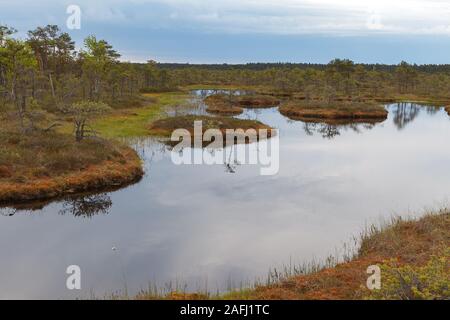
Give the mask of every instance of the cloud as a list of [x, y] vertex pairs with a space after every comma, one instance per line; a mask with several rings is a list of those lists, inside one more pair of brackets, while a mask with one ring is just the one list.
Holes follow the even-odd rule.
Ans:
[[191, 30], [201, 33], [228, 33], [289, 35], [302, 34], [350, 35], [364, 35], [376, 33], [420, 35], [429, 34], [450, 35], [450, 2], [442, 0], [326, 0], [154, 0], [99, 0], [95, 1], [81, 0], [41, 0], [38, 7], [32, 0], [13, 1], [0, 1], [0, 12], [6, 12], [9, 21], [16, 19], [22, 22], [27, 19], [37, 19], [36, 17], [47, 17], [49, 21], [64, 20], [64, 6], [71, 4], [79, 4], [83, 11], [83, 19], [90, 23], [137, 27], [146, 29]]
[[[369, 34], [375, 32], [381, 32], [395, 34], [450, 34], [450, 2], [442, 0], [342, 0], [338, 1], [332, 0], [220, 0], [213, 1], [199, 0], [134, 0], [135, 4], [151, 7], [156, 6], [164, 7], [169, 13], [174, 27], [182, 26], [186, 28], [209, 32], [273, 34]], [[161, 15], [160, 20], [166, 19]]]

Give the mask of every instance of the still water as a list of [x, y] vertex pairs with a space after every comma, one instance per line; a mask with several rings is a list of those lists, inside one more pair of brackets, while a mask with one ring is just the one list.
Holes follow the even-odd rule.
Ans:
[[[450, 147], [450, 120], [444, 109], [410, 104], [388, 105], [389, 119], [377, 125], [355, 125], [341, 127], [305, 124], [282, 117], [276, 108], [246, 111], [242, 118], [256, 119], [280, 129], [280, 170], [276, 176], [261, 176], [258, 165], [236, 165], [232, 171], [223, 166], [193, 165], [177, 166], [173, 164], [168, 149], [153, 138], [130, 141], [145, 161], [146, 175], [141, 182], [120, 191], [51, 203], [38, 210], [0, 209], [0, 298], [73, 298], [99, 296], [125, 290], [132, 294], [153, 284], [170, 287], [169, 283], [194, 290], [208, 289], [212, 292], [238, 286], [266, 276], [269, 269], [280, 265], [322, 259], [338, 250], [369, 223], [398, 214], [407, 215], [422, 211], [426, 207], [436, 207], [446, 203], [450, 195]], [[66, 290], [66, 268], [70, 265], [80, 265], [82, 291]]]

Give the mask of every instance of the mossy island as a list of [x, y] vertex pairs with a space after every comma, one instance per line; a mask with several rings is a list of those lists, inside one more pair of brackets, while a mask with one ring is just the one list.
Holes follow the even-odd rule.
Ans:
[[48, 200], [71, 194], [101, 190], [108, 188], [126, 186], [140, 180], [144, 173], [142, 168], [140, 159], [134, 150], [124, 145], [110, 142], [101, 138], [87, 139], [77, 143], [70, 135], [46, 132], [40, 132], [27, 136], [12, 132], [1, 132], [3, 144], [0, 156], [0, 204], [5, 205], [32, 202], [38, 200]]
[[[256, 133], [256, 139], [258, 140], [272, 137], [274, 134], [271, 127], [259, 121], [255, 120], [238, 119], [224, 116], [208, 116], [187, 115], [183, 116], [178, 116], [167, 118], [157, 120], [150, 124], [149, 129], [149, 134], [165, 138], [170, 138], [173, 132], [178, 129], [186, 129], [193, 137], [194, 133], [194, 125], [195, 121], [202, 121], [202, 134], [211, 129], [219, 130], [223, 136], [223, 142], [226, 143], [227, 130], [231, 130], [235, 131], [234, 136], [236, 137], [235, 142], [240, 140], [239, 139], [243, 132], [238, 132], [238, 130], [242, 130], [246, 132], [253, 129]], [[264, 137], [261, 134], [262, 130], [266, 130], [262, 132], [267, 132], [267, 137], [264, 133]], [[245, 139], [245, 143], [249, 143], [247, 137], [243, 136]]]
[[374, 123], [381, 122], [387, 119], [388, 115], [388, 111], [380, 104], [373, 102], [359, 102], [337, 101], [330, 102], [298, 100], [290, 100], [281, 105], [279, 109], [280, 113], [292, 120], [298, 120], [306, 122], [321, 122], [333, 124], [337, 124], [349, 122], [358, 123]]
[[245, 108], [268, 108], [275, 107], [279, 105], [281, 101], [277, 98], [271, 95], [255, 94], [253, 95], [242, 95], [236, 96], [237, 103], [241, 106]]
[[221, 94], [217, 94], [206, 97], [204, 101], [207, 106], [206, 111], [209, 113], [222, 116], [233, 116], [242, 114], [244, 110], [236, 101], [234, 97], [229, 95]]
[[207, 107], [206, 111], [212, 114], [227, 116], [239, 115], [244, 112], [244, 108], [268, 108], [277, 106], [281, 101], [277, 98], [270, 95], [254, 94], [236, 95], [217, 94], [209, 96], [204, 100]]

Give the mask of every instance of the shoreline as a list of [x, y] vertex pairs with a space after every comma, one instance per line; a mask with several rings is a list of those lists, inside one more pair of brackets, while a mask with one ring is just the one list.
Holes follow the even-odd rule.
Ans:
[[[179, 291], [160, 293], [156, 290], [141, 292], [134, 296], [113, 296], [118, 299], [151, 300], [233, 300], [241, 301], [250, 300], [360, 300], [383, 299], [391, 300], [410, 299], [440, 299], [447, 294], [450, 283], [448, 276], [438, 283], [440, 277], [433, 273], [438, 272], [446, 273], [446, 264], [450, 256], [450, 210], [446, 208], [433, 212], [426, 212], [421, 218], [409, 218], [393, 217], [389, 222], [379, 226], [372, 225], [365, 228], [358, 238], [360, 243], [356, 251], [342, 262], [333, 262], [336, 257], [331, 257], [332, 263], [313, 263], [310, 271], [300, 268], [287, 274], [279, 270], [270, 273], [270, 283], [264, 285], [257, 283], [251, 287], [232, 290], [224, 294], [212, 294], [208, 292], [187, 292]], [[367, 269], [371, 266], [379, 266], [382, 272], [381, 289], [372, 291], [366, 287], [368, 276]], [[421, 283], [416, 284], [414, 278]]]
[[114, 161], [108, 160], [98, 164], [89, 165], [86, 169], [81, 170], [71, 173], [64, 174], [56, 177], [36, 179], [28, 183], [7, 182], [0, 184], [0, 207], [11, 207], [29, 204], [40, 201], [50, 201], [67, 196], [85, 192], [96, 192], [110, 188], [121, 188], [137, 182], [143, 177], [144, 173], [140, 158], [134, 150], [127, 146], [120, 146], [120, 152], [125, 162]]
[[358, 103], [344, 103], [340, 102], [329, 105], [316, 104], [312, 103], [307, 103], [303, 101], [289, 101], [279, 106], [279, 112], [286, 117], [292, 120], [307, 122], [323, 122], [332, 124], [346, 122], [371, 123], [376, 123], [385, 121], [388, 117], [388, 111], [381, 105]]

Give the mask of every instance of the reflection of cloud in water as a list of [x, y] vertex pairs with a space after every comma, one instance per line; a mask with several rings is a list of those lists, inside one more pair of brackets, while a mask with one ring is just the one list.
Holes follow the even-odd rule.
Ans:
[[[291, 256], [297, 262], [310, 261], [311, 257], [324, 258], [377, 217], [388, 217], [393, 213], [419, 212], [425, 206], [449, 197], [450, 172], [446, 170], [450, 157], [450, 151], [444, 147], [450, 134], [449, 117], [441, 108], [441, 112], [421, 112], [401, 135], [393, 120], [394, 113], [390, 112], [389, 119], [366, 134], [359, 135], [352, 129], [338, 128], [341, 134], [338, 139], [323, 139], [318, 131], [312, 138], [305, 133], [300, 122], [289, 122], [274, 109], [264, 110], [258, 115], [262, 121], [280, 129], [280, 173], [275, 176], [260, 177], [258, 166], [240, 165], [235, 174], [225, 174], [223, 166], [175, 166], [171, 161], [169, 152], [154, 140], [146, 139], [134, 143], [148, 167], [147, 174], [139, 184], [108, 194], [114, 204], [108, 209], [108, 198], [69, 200], [52, 203], [41, 210], [25, 214], [21, 211], [10, 217], [0, 217], [0, 267], [9, 271], [0, 275], [1, 290], [0, 298], [66, 298], [89, 297], [91, 289], [100, 295], [113, 292], [123, 287], [120, 264], [110, 247], [117, 246], [122, 256], [130, 292], [135, 292], [150, 282], [162, 285], [177, 278], [194, 289], [202, 288], [206, 281], [210, 289], [239, 286], [240, 281], [266, 275], [270, 267], [289, 262]], [[76, 263], [86, 270], [82, 292], [68, 292], [65, 288], [65, 269], [69, 263]], [[91, 219], [79, 219], [71, 216], [86, 208], [90, 215], [100, 214]], [[14, 214], [14, 209], [0, 210], [3, 215]], [[66, 210], [66, 217], [58, 214], [64, 206]], [[228, 287], [227, 280], [237, 282]]]

